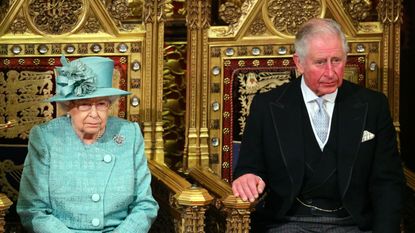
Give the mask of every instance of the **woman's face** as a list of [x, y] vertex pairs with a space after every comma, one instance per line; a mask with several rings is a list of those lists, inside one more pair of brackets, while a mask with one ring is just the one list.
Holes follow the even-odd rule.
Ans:
[[69, 113], [72, 120], [73, 127], [78, 135], [83, 139], [96, 139], [99, 134], [102, 133], [105, 128], [107, 121], [110, 103], [111, 103], [109, 98], [101, 97], [100, 98], [96, 98], [76, 100], [69, 103]]

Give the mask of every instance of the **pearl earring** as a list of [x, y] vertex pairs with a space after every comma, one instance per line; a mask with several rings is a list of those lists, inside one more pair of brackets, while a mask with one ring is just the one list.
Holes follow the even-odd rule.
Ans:
[[66, 117], [70, 118], [71, 116], [68, 111], [66, 114]]

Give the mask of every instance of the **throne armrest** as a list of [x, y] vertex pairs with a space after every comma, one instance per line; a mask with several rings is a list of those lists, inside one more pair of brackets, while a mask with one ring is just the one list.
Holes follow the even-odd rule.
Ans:
[[254, 209], [258, 201], [251, 203], [247, 201], [243, 201], [240, 197], [234, 197], [230, 184], [224, 181], [207, 169], [205, 169], [198, 167], [196, 167], [189, 170], [189, 175], [203, 187], [207, 189], [215, 197], [214, 202], [216, 209], [226, 216], [226, 228], [225, 232], [229, 232], [248, 233], [250, 229], [250, 214]]
[[204, 232], [205, 224], [205, 214], [206, 210], [210, 205], [213, 199], [207, 191], [206, 189], [192, 186], [187, 180], [166, 166], [149, 159], [148, 164], [153, 177], [152, 182], [153, 195], [157, 200], [160, 206], [159, 214], [150, 231], [151, 232]]

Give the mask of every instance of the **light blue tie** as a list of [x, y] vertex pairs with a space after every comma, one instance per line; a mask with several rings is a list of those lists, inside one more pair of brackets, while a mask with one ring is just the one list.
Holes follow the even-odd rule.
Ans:
[[329, 117], [325, 109], [324, 108], [324, 99], [320, 97], [319, 98], [315, 100], [319, 107], [313, 118], [313, 122], [318, 138], [319, 136], [320, 141], [324, 143], [326, 139], [328, 131], [329, 123]]

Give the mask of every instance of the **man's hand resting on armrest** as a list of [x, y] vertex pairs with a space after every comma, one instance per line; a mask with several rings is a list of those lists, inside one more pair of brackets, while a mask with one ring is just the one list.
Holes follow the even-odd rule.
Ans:
[[240, 197], [243, 201], [247, 201], [254, 202], [264, 190], [266, 185], [264, 181], [259, 176], [252, 174], [246, 174], [239, 177], [235, 180], [233, 181], [232, 186], [233, 193], [236, 197]]

